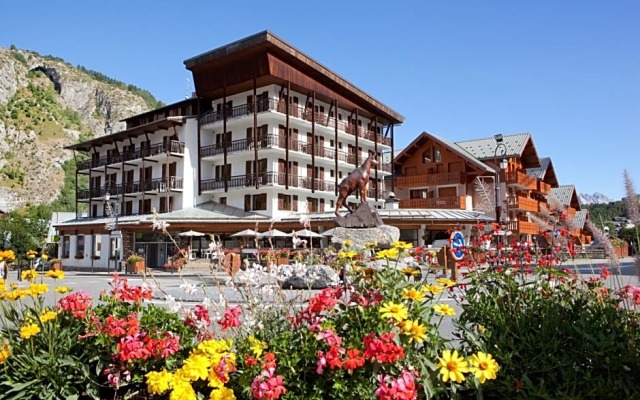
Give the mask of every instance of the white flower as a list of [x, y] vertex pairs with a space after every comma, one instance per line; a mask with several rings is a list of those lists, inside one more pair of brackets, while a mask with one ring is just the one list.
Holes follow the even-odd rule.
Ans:
[[174, 297], [168, 294], [166, 295], [165, 296], [165, 305], [169, 311], [175, 313], [179, 312], [182, 308], [182, 304], [176, 301]]
[[203, 307], [208, 309], [212, 307], [214, 303], [212, 301], [209, 297], [204, 297], [202, 301], [202, 303]]
[[179, 287], [183, 292], [191, 296], [195, 296], [197, 291], [195, 284], [192, 284], [185, 281], [183, 281], [183, 282]]
[[165, 230], [171, 225], [165, 221], [160, 219], [155, 215], [154, 214], [152, 225], [152, 229], [155, 230], [159, 230], [163, 232], [167, 231]]

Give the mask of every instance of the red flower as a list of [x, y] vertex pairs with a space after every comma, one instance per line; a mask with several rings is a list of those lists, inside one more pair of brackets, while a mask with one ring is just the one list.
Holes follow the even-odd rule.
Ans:
[[345, 359], [343, 364], [348, 373], [351, 374], [353, 370], [363, 366], [365, 361], [363, 356], [360, 355], [360, 351], [357, 349], [351, 349], [347, 350]]
[[241, 322], [239, 318], [242, 312], [239, 306], [234, 306], [225, 311], [222, 319], [217, 322], [222, 327], [223, 331], [224, 331], [231, 327], [237, 327], [241, 325]]
[[363, 337], [364, 346], [365, 350], [364, 355], [365, 358], [373, 361], [377, 361], [381, 363], [393, 363], [404, 357], [404, 351], [403, 347], [397, 345], [393, 342], [394, 336], [394, 332], [384, 332], [378, 339], [373, 332]]
[[71, 311], [74, 318], [83, 318], [87, 315], [85, 312], [93, 306], [91, 295], [84, 291], [79, 291], [79, 292], [66, 296], [62, 298], [58, 301], [57, 310]]

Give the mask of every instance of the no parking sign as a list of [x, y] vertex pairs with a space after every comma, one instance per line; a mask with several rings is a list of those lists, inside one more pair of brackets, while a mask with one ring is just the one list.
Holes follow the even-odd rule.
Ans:
[[465, 242], [463, 233], [459, 230], [456, 230], [450, 235], [451, 251], [452, 254], [455, 260], [462, 260], [464, 256], [465, 246]]

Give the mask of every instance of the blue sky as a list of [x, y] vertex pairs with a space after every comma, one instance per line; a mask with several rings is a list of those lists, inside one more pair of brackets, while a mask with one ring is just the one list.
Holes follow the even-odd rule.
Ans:
[[314, 3], [270, 0], [233, 2], [205, 1], [178, 2], [174, 1], [49, 2], [37, 1], [4, 3], [0, 37], [0, 47], [14, 46], [60, 57], [75, 65], [79, 64], [147, 90], [166, 103], [178, 102], [194, 89], [190, 74], [183, 65], [185, 59], [267, 29], [406, 117], [405, 123], [395, 130], [397, 148], [403, 147], [425, 130], [454, 141], [511, 133], [530, 132], [540, 155], [551, 157], [561, 184], [575, 184], [580, 193], [601, 192], [615, 200], [624, 197], [623, 171], [628, 169], [638, 192], [640, 185], [640, 4], [636, 1], [439, 1], [326, 1]]

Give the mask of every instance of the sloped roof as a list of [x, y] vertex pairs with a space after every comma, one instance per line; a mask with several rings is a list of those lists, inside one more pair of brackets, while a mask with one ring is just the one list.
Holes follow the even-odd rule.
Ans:
[[[519, 133], [521, 134], [503, 135], [503, 142], [506, 148], [506, 153], [498, 157], [507, 158], [517, 157], [523, 159], [523, 164], [527, 167], [531, 168], [540, 166], [540, 161], [530, 133]], [[470, 140], [455, 142], [455, 143], [476, 158], [483, 161], [496, 159], [496, 151], [498, 144], [494, 137], [480, 139]]]
[[[465, 223], [483, 221], [493, 221], [493, 217], [488, 216], [481, 212], [453, 209], [378, 209], [377, 212], [383, 219], [404, 220], [426, 220], [436, 222], [440, 222], [453, 223], [458, 222]], [[311, 213], [310, 216], [314, 221], [327, 220], [335, 220], [335, 214], [332, 212], [326, 212], [322, 213]], [[299, 215], [293, 215], [282, 218], [282, 221], [299, 219]]]
[[583, 229], [584, 229], [588, 214], [588, 210], [579, 210], [581, 211], [577, 211], [574, 220], [575, 225], [582, 230]]
[[576, 189], [574, 185], [564, 185], [556, 188], [552, 188], [550, 195], [554, 196], [559, 202], [565, 206], [579, 208], [580, 204]]
[[540, 159], [540, 167], [532, 168], [527, 168], [527, 174], [531, 176], [541, 180], [549, 184], [553, 187], [558, 187], [559, 185], [555, 170], [552, 163], [551, 158], [545, 157]]
[[455, 153], [478, 169], [486, 172], [495, 173], [494, 169], [479, 160], [465, 149], [450, 141], [426, 131], [424, 131], [403, 150], [394, 158], [394, 163], [397, 162], [401, 163], [406, 158], [413, 154], [417, 150], [419, 149], [430, 139]]

